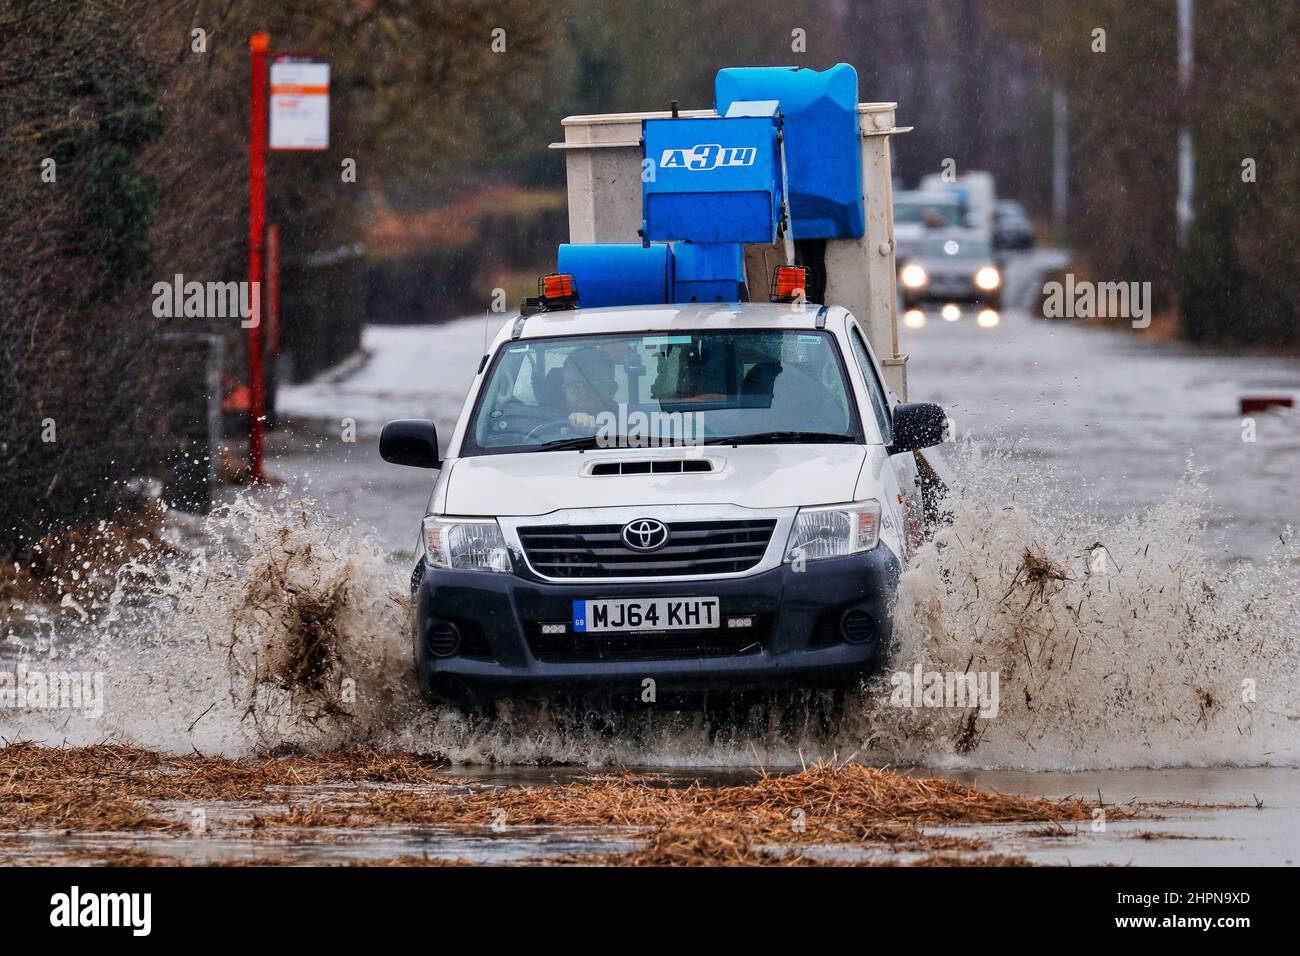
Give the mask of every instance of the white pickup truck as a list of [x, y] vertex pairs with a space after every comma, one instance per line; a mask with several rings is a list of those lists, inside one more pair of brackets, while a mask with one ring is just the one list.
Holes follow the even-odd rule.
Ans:
[[941, 442], [946, 418], [938, 405], [892, 403], [861, 325], [842, 307], [737, 303], [552, 311], [507, 326], [492, 345], [441, 461], [433, 423], [408, 420], [388, 424], [380, 448], [389, 462], [440, 469], [421, 531], [416, 574], [415, 662], [421, 691], [432, 701], [478, 703], [502, 696], [597, 691], [637, 699], [650, 679], [663, 691], [748, 687], [854, 685], [880, 665], [891, 636], [890, 612], [901, 567], [922, 533], [923, 507], [914, 450]]
[[945, 413], [935, 404], [906, 404], [906, 357], [898, 352], [889, 140], [896, 132], [893, 103], [859, 103], [856, 71], [841, 63], [823, 73], [800, 68], [734, 68], [718, 72], [713, 109], [568, 117], [564, 126], [571, 241], [558, 250], [557, 269], [499, 334], [483, 359], [442, 460], [433, 423], [403, 419], [385, 427], [380, 452], [390, 462], [440, 469], [422, 525], [413, 585], [416, 601], [414, 648], [420, 687], [428, 699], [475, 703], [503, 696], [596, 691], [639, 701], [653, 683], [656, 693], [746, 687], [854, 685], [881, 665], [891, 640], [891, 611], [902, 566], [919, 540], [945, 467], [930, 450], [945, 437]]

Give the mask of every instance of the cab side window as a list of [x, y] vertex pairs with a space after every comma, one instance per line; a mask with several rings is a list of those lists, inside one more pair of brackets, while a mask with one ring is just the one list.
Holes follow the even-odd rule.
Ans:
[[881, 433], [887, 445], [892, 442], [892, 418], [883, 388], [878, 378], [867, 347], [857, 326], [851, 324], [849, 330], [851, 346], [863, 377], [867, 385], [871, 405]]

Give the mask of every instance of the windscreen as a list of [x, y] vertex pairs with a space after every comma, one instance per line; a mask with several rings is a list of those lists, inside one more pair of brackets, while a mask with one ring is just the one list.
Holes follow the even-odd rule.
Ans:
[[894, 203], [894, 223], [924, 224], [931, 221], [934, 225], [960, 226], [961, 214], [959, 205], [955, 203], [905, 201], [901, 200]]
[[585, 447], [637, 447], [688, 444], [859, 441], [861, 435], [835, 338], [823, 331], [748, 330], [593, 335], [530, 339], [509, 343], [498, 352], [478, 397], [463, 454]]

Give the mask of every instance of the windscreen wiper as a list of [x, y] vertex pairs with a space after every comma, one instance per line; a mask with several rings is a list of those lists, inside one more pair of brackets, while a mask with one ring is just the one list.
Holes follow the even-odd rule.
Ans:
[[532, 451], [551, 450], [577, 450], [598, 447], [597, 436], [587, 436], [563, 438], [551, 440], [532, 447]]
[[822, 443], [855, 443], [855, 436], [841, 434], [800, 431], [768, 431], [756, 433], [707, 439], [704, 444], [710, 445], [733, 444], [799, 444]]
[[610, 450], [635, 450], [648, 447], [689, 447], [700, 443], [684, 439], [674, 440], [653, 436], [640, 436], [620, 435], [606, 437], [600, 441], [596, 439], [600, 436], [589, 436], [555, 439], [532, 447], [532, 450], [561, 450], [595, 448]]

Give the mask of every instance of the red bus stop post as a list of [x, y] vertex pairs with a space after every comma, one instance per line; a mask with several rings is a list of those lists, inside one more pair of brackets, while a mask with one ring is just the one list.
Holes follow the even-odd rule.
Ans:
[[277, 361], [279, 353], [280, 324], [279, 319], [279, 292], [280, 262], [279, 225], [272, 222], [266, 229], [266, 274], [267, 284], [266, 307], [266, 342], [265, 353], [270, 367], [267, 374], [266, 409], [268, 424], [275, 425], [278, 421], [278, 410], [277, 406], [279, 383]]
[[250, 36], [250, 111], [249, 144], [250, 177], [249, 194], [249, 246], [250, 322], [248, 329], [248, 364], [250, 392], [249, 451], [250, 477], [254, 483], [263, 483], [265, 391], [261, 321], [262, 308], [261, 295], [265, 231], [265, 171], [267, 144], [267, 78], [266, 59], [270, 36], [264, 32]]

